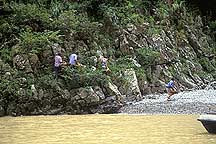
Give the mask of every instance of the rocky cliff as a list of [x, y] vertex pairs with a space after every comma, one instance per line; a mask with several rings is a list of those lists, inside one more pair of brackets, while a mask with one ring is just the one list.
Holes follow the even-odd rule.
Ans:
[[[97, 4], [92, 1], [77, 2], [57, 3], [52, 3], [51, 8], [42, 7], [37, 4], [15, 3], [6, 3], [1, 18], [0, 34], [1, 42], [0, 51], [1, 55], [0, 60], [0, 115], [27, 115], [50, 114], [76, 114], [99, 113], [115, 113], [126, 101], [140, 101], [146, 94], [155, 93], [164, 93], [165, 89], [164, 85], [171, 77], [175, 77], [181, 90], [196, 88], [201, 88], [216, 78], [216, 47], [214, 39], [207, 34], [208, 28], [203, 24], [202, 19], [199, 15], [194, 15], [186, 9], [183, 3], [175, 2], [169, 5], [163, 2], [158, 3], [156, 7], [150, 7], [136, 4], [136, 1], [130, 3], [116, 4], [112, 4], [115, 2], [102, 2]], [[56, 79], [53, 70], [53, 61], [55, 52], [61, 52], [63, 56], [64, 61], [68, 62], [69, 55], [74, 51], [78, 51], [80, 63], [84, 66], [77, 68], [72, 68], [66, 65], [64, 66], [58, 79]], [[97, 60], [99, 53], [109, 58], [109, 67], [111, 72], [107, 74], [97, 64]], [[90, 6], [95, 6], [93, 11]]]

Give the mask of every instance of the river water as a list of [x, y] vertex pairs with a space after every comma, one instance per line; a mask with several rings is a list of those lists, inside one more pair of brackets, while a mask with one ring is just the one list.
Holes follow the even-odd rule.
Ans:
[[0, 144], [145, 144], [212, 144], [216, 144], [216, 135], [208, 134], [200, 122], [196, 120], [199, 115], [127, 115], [122, 114], [118, 115], [83, 115], [61, 116], [38, 116], [16, 117], [0, 117]]

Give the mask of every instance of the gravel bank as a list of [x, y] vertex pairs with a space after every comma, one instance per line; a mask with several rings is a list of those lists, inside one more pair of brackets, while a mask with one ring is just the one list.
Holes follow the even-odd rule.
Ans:
[[216, 112], [216, 90], [194, 90], [196, 91], [191, 91], [181, 92], [172, 96], [171, 101], [167, 101], [166, 96], [167, 98], [167, 94], [155, 95], [148, 95], [141, 101], [132, 103], [132, 102], [127, 103], [127, 105], [121, 108], [119, 112], [121, 113], [134, 114], [202, 114], [208, 112]]

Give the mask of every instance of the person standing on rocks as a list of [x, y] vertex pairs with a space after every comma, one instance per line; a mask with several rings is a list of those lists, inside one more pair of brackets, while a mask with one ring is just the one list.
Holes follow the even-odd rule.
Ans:
[[54, 68], [56, 77], [57, 79], [61, 70], [61, 66], [63, 61], [62, 60], [61, 53], [56, 53], [54, 60], [55, 60], [54, 64]]
[[177, 93], [177, 89], [175, 85], [175, 79], [173, 78], [169, 81], [170, 82], [166, 84], [167, 91], [168, 95], [167, 100], [168, 101], [172, 100], [170, 99], [172, 95], [176, 94]]

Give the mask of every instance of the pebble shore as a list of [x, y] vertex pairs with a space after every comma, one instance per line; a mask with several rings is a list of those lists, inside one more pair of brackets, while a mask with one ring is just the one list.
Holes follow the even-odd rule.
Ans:
[[125, 106], [120, 109], [119, 113], [132, 114], [197, 114], [212, 113], [216, 113], [216, 90], [195, 90], [193, 91], [186, 91], [176, 94], [171, 97], [171, 101], [167, 101], [167, 94], [153, 95], [149, 95], [145, 96], [143, 100], [138, 102], [128, 102]]

